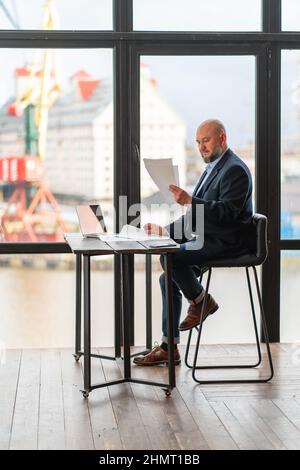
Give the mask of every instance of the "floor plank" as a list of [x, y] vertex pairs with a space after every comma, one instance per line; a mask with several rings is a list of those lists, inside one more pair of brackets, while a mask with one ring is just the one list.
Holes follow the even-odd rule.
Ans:
[[[109, 387], [109, 394], [120, 433], [123, 447], [127, 450], [132, 450], [136, 449], [140, 450], [152, 448], [150, 437], [144, 424], [138, 407], [133, 395], [133, 394], [130, 384], [127, 383], [114, 385]], [[116, 380], [121, 378], [122, 374], [116, 362], [114, 361], [102, 361], [104, 373], [106, 380]]]
[[[95, 448], [98, 450], [107, 450], [122, 449], [122, 443], [120, 434], [113, 407], [110, 399], [108, 387], [104, 387], [96, 390], [95, 392], [90, 394], [88, 401], [88, 406], [91, 422], [92, 429]], [[101, 383], [105, 381], [105, 378], [102, 365], [100, 359], [93, 358], [91, 368], [92, 379], [93, 383]], [[100, 350], [96, 350], [95, 353], [100, 354]]]
[[2, 357], [0, 368], [0, 446], [0, 450], [8, 450], [11, 434], [11, 430], [18, 384], [22, 352], [18, 350], [5, 351], [5, 356]]
[[177, 389], [172, 391], [172, 399], [168, 399], [156, 390], [155, 391], [163, 405], [164, 412], [176, 437], [180, 449], [185, 450], [195, 449], [196, 450], [208, 450], [209, 447], [205, 438], [198, 426], [193, 416], [183, 400]]
[[297, 428], [282, 412], [272, 401], [273, 400], [259, 400], [251, 401], [251, 405], [256, 411], [263, 420], [272, 428], [274, 432], [279, 438], [283, 443], [286, 448], [290, 450], [300, 450], [300, 432]]
[[[173, 389], [171, 397], [166, 397], [164, 392], [160, 387], [152, 386], [150, 389], [152, 399], [154, 402], [152, 406], [148, 401], [147, 405], [148, 411], [144, 409], [144, 415], [149, 417], [149, 406], [152, 410], [157, 407], [157, 422], [161, 424], [157, 430], [157, 426], [152, 429], [156, 435], [156, 439], [159, 445], [160, 439], [164, 440], [164, 448], [168, 449], [192, 449], [203, 450], [209, 448], [206, 441], [189, 410], [177, 389]], [[152, 367], [151, 380], [158, 382], [167, 382], [167, 367]], [[134, 371], [139, 371], [139, 378], [145, 379], [149, 379], [149, 372], [144, 368], [135, 366]], [[144, 393], [149, 395], [149, 386], [144, 386]], [[141, 386], [140, 383], [134, 386], [137, 394]], [[166, 431], [171, 441], [167, 441]], [[176, 442], [176, 447], [173, 443], [173, 436]]]
[[277, 399], [273, 400], [273, 402], [285, 415], [298, 430], [300, 430], [300, 400], [299, 400], [292, 398], [290, 399]]
[[[40, 398], [39, 417], [38, 440], [38, 449], [46, 450], [57, 449], [66, 449], [64, 422], [64, 409], [62, 383], [61, 356], [59, 351], [44, 350], [41, 354], [41, 379]], [[70, 362], [72, 360], [70, 355]]]
[[[168, 398], [160, 386], [124, 383], [94, 390], [86, 401], [80, 392], [83, 387], [82, 358], [78, 364], [73, 359], [71, 350], [41, 350], [7, 351], [5, 360], [0, 363], [0, 449], [87, 449], [108, 450], [117, 449], [140, 450], [161, 449], [169, 450], [212, 449], [300, 449], [300, 363], [292, 358], [299, 345], [285, 344], [271, 344], [275, 369], [274, 379], [268, 384], [219, 384], [199, 385], [193, 381], [191, 371], [183, 363], [176, 367], [176, 388]], [[249, 361], [255, 359], [255, 348], [250, 345], [204, 345], [202, 358], [204, 362]], [[120, 362], [92, 358], [92, 383], [122, 378], [123, 371]], [[163, 383], [168, 383], [168, 369], [164, 367], [139, 367], [132, 365], [132, 377]], [[112, 351], [101, 349], [102, 354], [111, 355]], [[223, 371], [214, 371], [218, 378], [223, 376]], [[235, 376], [242, 371], [230, 371]]]
[[13, 450], [28, 449], [37, 449], [38, 434], [39, 401], [40, 387], [41, 351], [29, 350], [24, 350], [22, 354], [19, 378], [15, 404], [9, 448]]
[[254, 450], [258, 448], [253, 438], [247, 431], [239, 421], [231, 412], [224, 402], [220, 401], [210, 401], [210, 404], [221, 421], [233, 439], [239, 449], [244, 450]]
[[133, 393], [143, 424], [144, 425], [150, 440], [152, 449], [166, 450], [170, 449], [179, 451], [180, 447], [174, 431], [171, 426], [164, 412], [163, 406], [160, 402], [155, 392], [154, 387], [150, 387], [146, 385], [136, 384], [132, 384], [131, 386]]
[[244, 399], [231, 399], [223, 401], [232, 414], [251, 437], [257, 449], [262, 450], [274, 450], [285, 449], [284, 445], [276, 435], [264, 423], [261, 419]]
[[[170, 449], [175, 450], [179, 450], [180, 446], [173, 429], [165, 413], [163, 403], [159, 399], [159, 395], [166, 396], [159, 386], [158, 395], [156, 392], [156, 386], [151, 386], [139, 384], [131, 384], [132, 391], [136, 402], [144, 425], [147, 431], [153, 449], [166, 450]], [[133, 377], [145, 380], [149, 380], [149, 372], [143, 368], [138, 366], [132, 365], [132, 375]], [[159, 368], [155, 367], [152, 371], [151, 376], [151, 381], [163, 382], [167, 380], [166, 375], [164, 378], [159, 372]]]
[[178, 386], [178, 390], [181, 395], [194, 419], [208, 444], [210, 449], [224, 449], [233, 450], [238, 448], [230, 434], [202, 393], [200, 387], [182, 382]]
[[65, 425], [65, 437], [66, 449], [94, 449], [93, 435], [88, 407], [88, 400], [84, 399], [80, 391], [83, 387], [82, 366], [80, 362], [76, 363], [72, 356], [71, 350], [63, 350], [61, 353], [62, 381], [63, 389], [64, 419]]

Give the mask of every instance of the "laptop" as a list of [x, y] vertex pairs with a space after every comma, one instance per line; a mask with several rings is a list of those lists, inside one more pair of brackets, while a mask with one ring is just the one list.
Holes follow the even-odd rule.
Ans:
[[100, 205], [94, 204], [92, 205], [80, 205], [76, 207], [76, 210], [82, 235], [85, 238], [91, 237], [92, 238], [100, 238], [101, 235], [107, 232], [107, 229], [104, 220], [103, 214]]

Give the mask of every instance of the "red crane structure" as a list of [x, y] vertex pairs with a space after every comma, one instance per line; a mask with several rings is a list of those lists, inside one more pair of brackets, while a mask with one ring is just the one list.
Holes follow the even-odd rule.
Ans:
[[[63, 232], [67, 231], [66, 225], [62, 218], [59, 206], [54, 196], [47, 187], [44, 178], [43, 162], [45, 157], [45, 153], [49, 110], [57, 98], [61, 90], [58, 71], [57, 56], [57, 50], [45, 49], [42, 54], [42, 62], [38, 63], [36, 51], [31, 65], [22, 69], [26, 81], [26, 85], [21, 93], [7, 109], [7, 114], [19, 117], [24, 115], [25, 131], [25, 153], [21, 156], [10, 156], [0, 158], [0, 180], [14, 187], [1, 218], [2, 230], [7, 241], [59, 241], [63, 239]], [[42, 27], [46, 29], [56, 29], [57, 17], [54, 0], [47, 0]]]

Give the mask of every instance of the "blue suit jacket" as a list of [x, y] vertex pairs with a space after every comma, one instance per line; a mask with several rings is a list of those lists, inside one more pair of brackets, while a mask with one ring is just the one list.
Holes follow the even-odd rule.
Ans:
[[[229, 148], [221, 159], [216, 165], [211, 172], [200, 189], [198, 183], [192, 196], [192, 206], [191, 204], [193, 231], [197, 231], [194, 226], [196, 209], [197, 204], [203, 204], [204, 210], [204, 247], [216, 253], [233, 254], [239, 253], [249, 249], [252, 233], [249, 232], [251, 219], [253, 214], [252, 201], [252, 180], [250, 172], [246, 164], [236, 155]], [[176, 225], [180, 224], [183, 229], [187, 222], [187, 214], [170, 224], [167, 228], [172, 238], [176, 232]], [[182, 238], [179, 242], [183, 242], [187, 240]]]

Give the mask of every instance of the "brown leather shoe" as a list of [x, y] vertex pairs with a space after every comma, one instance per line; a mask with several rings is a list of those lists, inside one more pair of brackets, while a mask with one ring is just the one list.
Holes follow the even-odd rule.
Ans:
[[[136, 356], [133, 360], [134, 364], [144, 366], [153, 366], [163, 364], [168, 364], [168, 352], [163, 350], [159, 345], [156, 345], [148, 354], [140, 356]], [[174, 351], [174, 359], [175, 365], [180, 364], [181, 361], [179, 351], [177, 348]]]
[[[204, 299], [201, 302], [195, 305], [191, 304], [188, 309], [186, 318], [180, 323], [179, 330], [182, 331], [188, 330], [198, 325], [199, 325], [200, 321], [201, 311]], [[208, 294], [207, 299], [206, 306], [203, 315], [203, 321], [210, 315], [217, 311], [219, 307], [218, 305], [210, 294]]]

